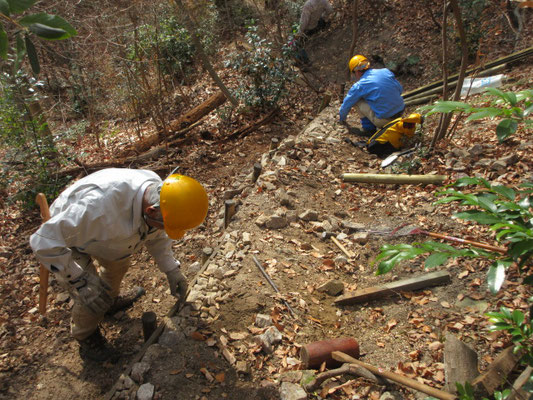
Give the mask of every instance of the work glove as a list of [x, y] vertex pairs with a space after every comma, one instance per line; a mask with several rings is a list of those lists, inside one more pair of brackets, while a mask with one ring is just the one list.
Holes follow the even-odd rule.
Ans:
[[172, 295], [181, 299], [185, 299], [187, 293], [188, 285], [186, 277], [184, 276], [179, 268], [173, 270], [166, 273], [169, 284], [170, 290]]
[[111, 289], [106, 283], [102, 281], [100, 277], [92, 273], [85, 271], [79, 276], [69, 282], [69, 291], [72, 297], [89, 310], [96, 315], [103, 315], [110, 308], [113, 303], [113, 299], [108, 293]]

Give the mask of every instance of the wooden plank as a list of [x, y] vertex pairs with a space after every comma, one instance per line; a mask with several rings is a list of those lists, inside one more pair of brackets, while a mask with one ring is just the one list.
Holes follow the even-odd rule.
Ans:
[[477, 393], [482, 393], [492, 395], [497, 388], [504, 382], [509, 374], [514, 368], [516, 364], [523, 354], [523, 351], [513, 352], [514, 346], [510, 346], [503, 350], [490, 365], [487, 370], [472, 381], [471, 383]]
[[446, 271], [437, 271], [417, 277], [389, 283], [383, 285], [362, 289], [352, 293], [349, 293], [335, 300], [335, 303], [339, 305], [348, 305], [372, 300], [394, 294], [400, 291], [413, 291], [428, 287], [449, 283], [451, 280], [450, 274]]

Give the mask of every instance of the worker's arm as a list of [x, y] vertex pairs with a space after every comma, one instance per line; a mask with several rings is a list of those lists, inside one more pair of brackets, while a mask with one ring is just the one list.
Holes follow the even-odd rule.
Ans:
[[186, 277], [183, 274], [180, 269], [180, 262], [174, 258], [171, 246], [173, 241], [162, 231], [153, 239], [147, 240], [146, 245], [148, 252], [152, 255], [160, 270], [166, 274], [172, 296], [178, 296], [181, 298], [186, 295], [188, 286]]
[[362, 97], [362, 95], [359, 83], [355, 83], [350, 89], [343, 102], [340, 108], [339, 113], [339, 118], [340, 122], [345, 122], [348, 114], [351, 109]]

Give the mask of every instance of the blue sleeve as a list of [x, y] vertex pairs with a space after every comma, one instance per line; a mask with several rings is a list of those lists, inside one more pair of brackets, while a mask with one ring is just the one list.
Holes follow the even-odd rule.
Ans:
[[341, 122], [345, 121], [349, 112], [354, 105], [362, 98], [363, 94], [360, 89], [359, 83], [355, 83], [350, 89], [348, 93], [343, 101], [339, 111], [339, 118]]

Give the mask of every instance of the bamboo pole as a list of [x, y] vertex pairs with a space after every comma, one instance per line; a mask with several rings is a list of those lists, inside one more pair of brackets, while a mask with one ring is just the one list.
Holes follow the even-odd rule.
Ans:
[[353, 173], [346, 173], [341, 175], [342, 180], [345, 182], [372, 183], [399, 184], [442, 184], [447, 178], [447, 176], [441, 175], [408, 175], [386, 174], [375, 174]]
[[[523, 50], [501, 58], [489, 63], [484, 64], [484, 69], [488, 69], [505, 63], [509, 63], [513, 62], [531, 55], [533, 55], [533, 46]], [[418, 94], [423, 93], [431, 89], [443, 84], [443, 80], [439, 80], [427, 85], [420, 87], [409, 92], [403, 94], [403, 98], [406, 99], [414, 96]], [[452, 75], [454, 76], [449, 77], [449, 81], [457, 80], [459, 74]], [[474, 72], [480, 68], [476, 67], [468, 70], [467, 73], [470, 74]]]

